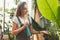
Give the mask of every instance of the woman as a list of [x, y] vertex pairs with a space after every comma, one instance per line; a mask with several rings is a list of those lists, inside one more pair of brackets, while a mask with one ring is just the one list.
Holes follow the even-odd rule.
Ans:
[[[31, 23], [32, 23], [31, 18], [27, 16], [27, 10], [28, 12], [27, 7], [28, 9], [26, 2], [23, 2], [19, 4], [16, 11], [16, 15], [13, 20], [12, 25], [12, 34], [15, 35], [16, 35], [16, 40], [30, 40], [30, 37], [26, 35], [26, 32], [25, 31], [27, 27], [29, 27], [31, 33], [40, 33], [37, 31], [33, 30]], [[22, 22], [23, 25], [21, 25]], [[29, 19], [28, 20], [28, 18], [29, 18]], [[19, 22], [19, 20], [20, 20], [20, 21]], [[28, 26], [28, 25], [29, 25], [30, 26]]]

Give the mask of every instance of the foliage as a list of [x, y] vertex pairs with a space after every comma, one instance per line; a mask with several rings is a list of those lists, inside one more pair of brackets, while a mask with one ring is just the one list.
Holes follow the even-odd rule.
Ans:
[[[37, 2], [38, 8], [42, 15], [43, 16], [47, 19], [51, 21], [50, 22], [54, 24], [53, 26], [49, 26], [49, 30], [48, 31], [50, 30], [53, 40], [58, 40], [56, 39], [57, 35], [56, 37], [56, 32], [59, 30], [60, 26], [60, 6], [58, 0], [37, 0]], [[51, 25], [52, 25], [52, 24], [51, 23]], [[53, 32], [53, 33], [52, 34], [52, 32]]]
[[[58, 10], [58, 0], [52, 0], [54, 1], [50, 0], [37, 0], [37, 3], [39, 10], [44, 17], [49, 20], [53, 22], [56, 22], [59, 27], [60, 27], [60, 17], [59, 19], [60, 16], [57, 14], [59, 14], [57, 10]], [[57, 17], [57, 15], [58, 15], [58, 16]]]

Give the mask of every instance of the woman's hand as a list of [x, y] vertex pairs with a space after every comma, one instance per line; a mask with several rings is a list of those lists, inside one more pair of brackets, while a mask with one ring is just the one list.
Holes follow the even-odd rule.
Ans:
[[29, 24], [26, 22], [25, 24], [24, 22], [24, 27], [26, 28]]
[[47, 31], [40, 31], [40, 33], [41, 33], [49, 35], [50, 33]]

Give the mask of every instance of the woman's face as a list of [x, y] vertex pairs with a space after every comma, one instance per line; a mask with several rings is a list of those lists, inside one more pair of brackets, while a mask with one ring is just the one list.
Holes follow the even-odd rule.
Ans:
[[23, 13], [24, 15], [27, 14], [27, 10], [28, 12], [27, 8], [28, 10], [27, 4], [25, 4], [23, 9]]

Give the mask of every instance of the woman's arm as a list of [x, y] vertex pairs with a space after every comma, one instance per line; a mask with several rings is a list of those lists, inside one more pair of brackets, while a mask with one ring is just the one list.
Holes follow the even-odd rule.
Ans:
[[15, 28], [18, 26], [14, 21], [12, 24], [12, 33], [13, 35], [17, 35], [17, 34], [25, 29], [27, 25], [27, 23], [26, 23], [21, 27], [17, 29]]

